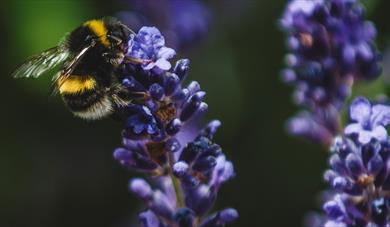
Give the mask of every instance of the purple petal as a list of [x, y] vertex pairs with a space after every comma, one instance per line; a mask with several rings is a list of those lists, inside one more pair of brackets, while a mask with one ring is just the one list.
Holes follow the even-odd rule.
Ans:
[[174, 49], [166, 47], [162, 47], [159, 51], [157, 55], [157, 58], [169, 59], [173, 58], [176, 53]]
[[178, 161], [180, 162], [175, 163], [173, 167], [173, 171], [176, 177], [177, 176], [179, 177], [182, 176], [187, 172], [189, 168], [188, 164], [183, 161]]
[[340, 221], [336, 221], [330, 220], [326, 222], [324, 226], [325, 227], [347, 227], [347, 224], [344, 223]]
[[362, 160], [358, 155], [354, 153], [350, 153], [346, 158], [345, 163], [348, 169], [353, 175], [358, 176], [363, 172], [364, 172], [364, 168]]
[[370, 173], [375, 175], [379, 173], [379, 172], [382, 168], [384, 164], [383, 160], [379, 154], [377, 154], [369, 161], [367, 166], [368, 170]]
[[238, 213], [235, 209], [231, 208], [226, 208], [228, 209], [225, 209], [221, 211], [220, 212], [220, 216], [221, 222], [225, 223], [229, 223], [233, 221], [238, 218]]
[[340, 196], [338, 195], [336, 195], [333, 199], [325, 203], [323, 207], [324, 210], [331, 219], [338, 219], [343, 217], [346, 213], [346, 209], [344, 204]]
[[359, 132], [359, 136], [358, 139], [361, 144], [366, 144], [370, 142], [373, 137], [373, 133], [370, 131], [361, 130], [363, 131]]
[[353, 64], [355, 62], [356, 56], [356, 51], [354, 47], [355, 46], [349, 45], [348, 45], [344, 47], [343, 52], [343, 60], [349, 64]]
[[138, 135], [142, 133], [145, 128], [146, 127], [142, 124], [139, 123], [137, 124], [133, 127], [133, 133], [137, 134]]
[[156, 129], [153, 125], [147, 125], [146, 130], [147, 128], [147, 133], [150, 134], [155, 134], [157, 130]]
[[216, 194], [214, 190], [208, 186], [203, 184], [198, 187], [192, 190], [188, 190], [187, 192], [186, 199], [186, 204], [189, 208], [193, 209], [196, 213], [196, 214], [201, 215], [205, 214], [211, 208], [214, 203], [216, 198]]
[[302, 13], [307, 15], [311, 14], [315, 7], [316, 3], [313, 1], [291, 1], [287, 8], [284, 16], [281, 21], [282, 26], [287, 27], [291, 26], [293, 23], [293, 16], [298, 13]]
[[363, 42], [359, 44], [356, 49], [357, 49], [357, 53], [365, 60], [367, 61], [371, 60], [374, 56], [372, 55], [374, 54], [371, 48], [368, 44], [368, 43]]
[[312, 10], [313, 12], [315, 5], [316, 7], [316, 2], [314, 1], [292, 1], [287, 9], [293, 13], [300, 12], [304, 12], [302, 13], [308, 14], [312, 13]]
[[385, 141], [387, 138], [387, 130], [382, 126], [379, 126], [375, 127], [371, 134], [372, 136], [373, 137], [380, 141]]
[[234, 177], [235, 175], [234, 169], [232, 163], [229, 161], [227, 161], [224, 155], [222, 155], [218, 157], [216, 161], [217, 163], [213, 170], [212, 177], [210, 181], [209, 185], [214, 185], [218, 186], [223, 183]]
[[369, 120], [371, 112], [371, 105], [367, 99], [363, 97], [357, 97], [352, 103], [350, 109], [350, 115], [351, 119], [363, 124]]
[[158, 227], [160, 226], [159, 221], [157, 217], [151, 210], [148, 210], [139, 214], [139, 220], [141, 224], [141, 227]]
[[221, 122], [218, 120], [214, 120], [210, 122], [209, 123], [203, 130], [204, 131], [202, 131], [205, 136], [211, 139], [212, 139], [214, 135], [217, 131], [217, 129], [221, 126]]
[[132, 158], [132, 152], [124, 148], [118, 148], [114, 151], [113, 156], [115, 160], [127, 160]]
[[129, 184], [130, 191], [132, 191], [138, 198], [143, 199], [151, 199], [153, 195], [153, 191], [148, 183], [143, 179], [139, 178], [134, 178], [136, 179], [131, 180]]
[[363, 130], [362, 125], [358, 123], [353, 123], [351, 124], [350, 124], [345, 128], [344, 132], [347, 136], [348, 135], [356, 133], [357, 134]]
[[378, 125], [380, 125], [387, 126], [390, 122], [390, 107], [388, 106], [382, 105], [378, 104], [380, 105], [375, 105], [372, 107], [372, 111], [371, 120], [374, 127]]
[[326, 182], [330, 183], [334, 182], [333, 181], [338, 175], [335, 171], [331, 170], [327, 170], [327, 172], [326, 170], [323, 177]]
[[169, 200], [174, 201], [172, 202], [176, 203], [176, 198], [175, 189], [173, 188], [173, 184], [171, 178], [166, 176], [163, 176], [156, 179], [158, 183], [158, 184], [161, 188], [164, 193], [168, 199]]
[[343, 160], [341, 160], [339, 155], [335, 154], [334, 154], [330, 157], [329, 162], [329, 164], [333, 170], [340, 174], [345, 174], [347, 171], [345, 166]]
[[341, 176], [334, 178], [334, 179], [331, 184], [334, 189], [340, 190], [344, 190], [349, 188], [350, 184], [350, 183], [347, 178], [343, 177], [339, 177]]
[[163, 70], [168, 70], [172, 67], [171, 66], [170, 62], [165, 59], [161, 58], [159, 59], [155, 62], [155, 66]]
[[176, 201], [170, 200], [165, 194], [158, 190], [154, 192], [152, 206], [152, 210], [157, 214], [169, 219], [171, 218], [174, 212], [174, 208], [176, 205]]

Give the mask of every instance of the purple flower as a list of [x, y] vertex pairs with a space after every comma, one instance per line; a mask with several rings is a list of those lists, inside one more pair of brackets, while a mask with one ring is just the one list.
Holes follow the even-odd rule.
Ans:
[[387, 115], [389, 113], [389, 107], [384, 105], [371, 105], [364, 97], [359, 97], [351, 103], [350, 118], [357, 122], [347, 126], [345, 130], [345, 135], [340, 136], [335, 139], [331, 148], [332, 154], [329, 160], [330, 169], [325, 172], [324, 177], [325, 181], [330, 185], [333, 191], [333, 196], [325, 202], [323, 208], [328, 217], [325, 226], [386, 226], [390, 225], [389, 205], [390, 197], [388, 196], [390, 192], [390, 139], [386, 133], [376, 134], [372, 132], [375, 128], [387, 125]]
[[[287, 47], [289, 52], [286, 56], [287, 69], [282, 72], [282, 79], [295, 87], [294, 97], [295, 103], [311, 112], [310, 119], [306, 117], [305, 123], [300, 120], [301, 124], [312, 125], [323, 122], [329, 122], [323, 125], [318, 125], [318, 130], [312, 130], [313, 136], [306, 130], [289, 130], [294, 135], [299, 135], [322, 142], [329, 142], [329, 132], [332, 138], [340, 132], [332, 126], [339, 124], [338, 116], [346, 99], [351, 95], [351, 87], [356, 80], [369, 80], [376, 79], [380, 74], [380, 57], [374, 45], [374, 39], [376, 35], [374, 25], [370, 22], [364, 20], [364, 11], [361, 4], [354, 0], [292, 0], [288, 4], [284, 13], [280, 20], [280, 24], [287, 37]], [[288, 127], [295, 129], [298, 121], [292, 121], [294, 125]], [[336, 112], [330, 116], [322, 113]]]
[[351, 104], [349, 114], [351, 122], [343, 128], [340, 118], [346, 100], [351, 96], [352, 86], [357, 81], [368, 81], [376, 79], [380, 75], [381, 69], [379, 65], [381, 58], [374, 44], [376, 33], [375, 27], [371, 22], [364, 19], [364, 8], [358, 0], [291, 0], [287, 5], [286, 9], [280, 21], [281, 26], [287, 37], [286, 41], [288, 52], [285, 59], [287, 66], [281, 75], [284, 82], [295, 87], [294, 98], [295, 103], [303, 109], [298, 115], [290, 119], [287, 128], [291, 134], [305, 137], [309, 139], [327, 146], [331, 145], [331, 156], [329, 160], [329, 169], [324, 173], [324, 178], [331, 188], [323, 202], [324, 218], [318, 215], [309, 222], [309, 226], [341, 227], [354, 226], [390, 226], [389, 198], [390, 190], [390, 140], [385, 127], [390, 123], [390, 107], [382, 104], [371, 104], [365, 97], [358, 97]]
[[135, 194], [141, 199], [145, 200], [149, 200], [153, 197], [153, 193], [150, 185], [143, 179], [139, 178], [134, 178], [136, 179], [132, 179], [129, 185], [130, 190]]
[[239, 217], [235, 209], [226, 209], [211, 215], [207, 215], [215, 203], [221, 185], [235, 176], [233, 165], [225, 156], [220, 146], [213, 142], [213, 137], [221, 123], [215, 119], [203, 128], [199, 125], [200, 119], [209, 108], [204, 101], [206, 93], [201, 90], [199, 83], [191, 82], [184, 88], [182, 84], [188, 73], [189, 67], [189, 60], [185, 59], [178, 60], [173, 68], [168, 60], [173, 57], [174, 51], [164, 46], [164, 38], [156, 28], [152, 27], [141, 28], [131, 42], [129, 56], [152, 61], [147, 64], [128, 64], [123, 67], [123, 84], [134, 97], [133, 102], [124, 108], [122, 112], [125, 116], [125, 126], [122, 134], [123, 138], [123, 146], [114, 151], [114, 159], [128, 169], [149, 174], [148, 180], [137, 178], [130, 180], [129, 189], [137, 197], [144, 202], [148, 210], [139, 215], [140, 225], [145, 227], [180, 226], [194, 226], [196, 222], [204, 221], [204, 226], [224, 226]]
[[301, 98], [297, 99], [297, 103], [311, 107], [317, 105], [331, 104], [337, 107], [349, 96], [349, 89], [354, 79], [374, 79], [380, 75], [379, 62], [380, 58], [373, 44], [376, 33], [373, 24], [363, 20], [364, 12], [361, 5], [355, 1], [347, 0], [292, 0], [287, 6], [284, 14], [280, 22], [283, 29], [287, 35], [287, 45], [290, 52], [286, 57], [289, 68], [283, 74], [286, 81], [297, 85], [297, 93], [302, 93]]
[[161, 226], [159, 221], [156, 215], [150, 210], [148, 210], [139, 214], [139, 220], [141, 227], [159, 227]]
[[[214, 133], [208, 134], [202, 134], [206, 132], [214, 132], [215, 122], [211, 122], [194, 141], [188, 143], [186, 147], [180, 151], [172, 168], [174, 178], [168, 177], [163, 175], [159, 177], [158, 184], [156, 189], [151, 189], [151, 187], [145, 180], [137, 178], [130, 181], [129, 188], [137, 197], [145, 202], [154, 215], [160, 218], [162, 224], [166, 219], [178, 222], [191, 222], [192, 217], [202, 217], [211, 209], [215, 202], [221, 184], [222, 184], [235, 176], [232, 163], [226, 159], [222, 152], [220, 147], [212, 142], [210, 137], [206, 137], [205, 135], [213, 136]], [[209, 217], [205, 223], [217, 223], [216, 226], [224, 226], [224, 224], [232, 221], [238, 216], [236, 210], [231, 210], [223, 212], [218, 215], [213, 215]], [[179, 180], [184, 198], [184, 203], [179, 198], [175, 196], [174, 184], [175, 180]], [[185, 210], [180, 209], [185, 204]]]
[[313, 13], [315, 9], [323, 4], [324, 0], [293, 0], [288, 4], [286, 8], [285, 13], [282, 18], [281, 21], [282, 26], [286, 28], [294, 26], [294, 20], [299, 16], [305, 17], [309, 16]]
[[143, 69], [150, 70], [156, 67], [162, 70], [168, 70], [172, 67], [169, 61], [176, 54], [174, 50], [165, 46], [165, 40], [158, 29], [154, 27], [142, 27], [138, 33], [135, 37], [129, 41], [129, 48], [128, 55], [131, 57], [140, 59], [145, 60], [149, 60], [149, 62], [142, 65]]
[[332, 107], [327, 109], [318, 109], [313, 112], [303, 111], [299, 113], [295, 116], [289, 119], [287, 126], [287, 130], [290, 134], [295, 135], [301, 136], [315, 142], [318, 142], [322, 144], [329, 145], [332, 141], [334, 135], [338, 133], [339, 128], [338, 127], [339, 120], [338, 119], [338, 111]]
[[328, 226], [332, 223], [339, 222], [349, 226], [366, 226], [370, 224], [381, 226], [389, 221], [388, 213], [387, 196], [389, 188], [389, 178], [388, 174], [389, 168], [387, 164], [390, 153], [389, 146], [389, 141], [381, 143], [373, 141], [368, 144], [364, 145], [355, 142], [347, 137], [336, 139], [333, 149], [334, 153], [329, 161], [331, 169], [325, 172], [325, 179], [331, 186], [335, 192], [334, 197], [328, 200], [323, 206], [328, 218]]
[[140, 135], [145, 133], [151, 135], [158, 133], [159, 130], [155, 119], [148, 108], [144, 106], [142, 106], [132, 105], [128, 107], [128, 111], [132, 113], [127, 119], [126, 122], [126, 127], [129, 134]]
[[390, 107], [382, 104], [372, 105], [370, 103], [366, 98], [362, 97], [358, 97], [352, 102], [350, 109], [350, 116], [352, 120], [357, 123], [351, 123], [346, 127], [344, 132], [348, 135], [352, 134], [356, 134], [360, 143], [365, 144], [369, 143], [373, 139], [383, 141], [387, 139], [387, 131], [385, 127], [390, 123]]
[[114, 159], [120, 162], [120, 164], [127, 168], [136, 170], [144, 172], [157, 172], [162, 171], [160, 166], [158, 162], [157, 162], [159, 157], [157, 155], [153, 156], [149, 151], [147, 146], [141, 142], [133, 141], [125, 137], [123, 140], [124, 147], [116, 148], [113, 155]]
[[226, 224], [231, 222], [238, 218], [238, 214], [236, 210], [231, 208], [227, 208], [217, 213], [212, 215], [203, 222], [200, 226], [203, 227], [222, 227]]

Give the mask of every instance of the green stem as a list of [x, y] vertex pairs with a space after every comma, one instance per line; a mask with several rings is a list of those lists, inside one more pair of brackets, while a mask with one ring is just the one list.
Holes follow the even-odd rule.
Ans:
[[169, 170], [168, 170], [170, 178], [171, 178], [175, 193], [176, 197], [177, 204], [179, 208], [184, 207], [184, 203], [182, 195], [181, 187], [181, 183], [180, 182], [173, 174], [173, 170], [172, 170], [174, 162], [174, 157], [173, 153], [170, 152], [168, 156], [169, 162]]
[[194, 227], [199, 227], [200, 223], [200, 219], [198, 218], [196, 218], [195, 221]]

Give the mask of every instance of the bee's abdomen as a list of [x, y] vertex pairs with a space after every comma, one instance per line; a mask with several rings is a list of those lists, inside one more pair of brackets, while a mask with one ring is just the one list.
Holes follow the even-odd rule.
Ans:
[[112, 102], [110, 98], [107, 94], [104, 89], [99, 89], [98, 85], [92, 77], [71, 76], [63, 80], [59, 80], [58, 88], [62, 96], [64, 101], [69, 109], [77, 116], [84, 119], [92, 120], [99, 119], [105, 117], [109, 115], [113, 112]]

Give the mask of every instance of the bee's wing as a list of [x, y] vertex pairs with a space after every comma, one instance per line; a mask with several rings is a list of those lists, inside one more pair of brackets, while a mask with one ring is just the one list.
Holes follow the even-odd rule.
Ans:
[[20, 78], [24, 77], [28, 78], [31, 77], [36, 78], [42, 75], [49, 70], [52, 69], [58, 65], [65, 62], [69, 57], [69, 52], [65, 48], [60, 45], [56, 47], [51, 48], [37, 55], [31, 57], [14, 71], [12, 75], [15, 78]]
[[57, 93], [58, 93], [58, 88], [62, 86], [62, 84], [58, 84], [58, 82], [62, 77], [63, 81], [63, 83], [66, 79], [68, 77], [72, 74], [74, 70], [81, 60], [85, 55], [88, 50], [96, 45], [96, 42], [92, 42], [89, 46], [84, 47], [77, 55], [70, 60], [65, 63], [63, 69], [59, 72], [53, 77], [51, 86], [50, 87], [50, 93], [53, 95]]

